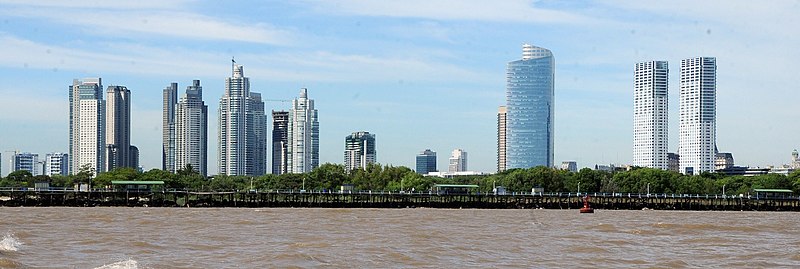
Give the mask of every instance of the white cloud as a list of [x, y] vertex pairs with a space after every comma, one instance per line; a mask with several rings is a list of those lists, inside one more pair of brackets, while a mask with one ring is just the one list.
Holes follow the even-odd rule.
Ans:
[[[279, 45], [287, 45], [292, 43], [295, 38], [289, 30], [280, 29], [269, 24], [225, 21], [212, 17], [190, 13], [180, 10], [174, 10], [172, 5], [161, 6], [156, 4], [130, 5], [108, 5], [90, 6], [66, 4], [62, 5], [54, 4], [52, 5], [15, 6], [5, 6], [0, 14], [11, 17], [46, 19], [62, 25], [76, 25], [84, 28], [87, 33], [102, 34], [106, 36], [129, 37], [134, 34], [149, 34], [171, 38], [182, 38], [206, 40], [221, 40]], [[63, 14], [82, 14], [73, 16], [67, 16]], [[108, 6], [112, 9], [101, 9]]]
[[394, 17], [403, 17], [422, 18], [440, 20], [466, 20], [508, 22], [580, 24], [597, 23], [601, 21], [579, 14], [550, 9], [537, 8], [533, 2], [525, 0], [503, 1], [459, 0], [427, 0], [393, 1], [345, 0], [343, 1], [312, 1], [318, 12], [351, 15]]

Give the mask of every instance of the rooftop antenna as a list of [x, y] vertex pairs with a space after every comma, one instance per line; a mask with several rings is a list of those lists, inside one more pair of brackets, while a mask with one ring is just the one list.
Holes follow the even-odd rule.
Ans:
[[234, 71], [235, 69], [235, 62], [236, 64], [234, 56], [232, 56], [232, 74], [236, 71]]

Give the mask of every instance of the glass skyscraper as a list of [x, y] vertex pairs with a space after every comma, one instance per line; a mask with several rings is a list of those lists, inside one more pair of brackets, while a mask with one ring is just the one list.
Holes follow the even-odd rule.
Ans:
[[429, 149], [425, 149], [425, 150], [419, 153], [416, 157], [416, 172], [423, 175], [427, 174], [430, 172], [437, 172], [437, 159], [436, 152]]
[[538, 166], [552, 167], [554, 156], [554, 138], [553, 134], [554, 112], [554, 70], [555, 62], [551, 51], [547, 49], [523, 44], [523, 59], [509, 62], [507, 66], [506, 107], [507, 111], [506, 150], [506, 169], [521, 168], [528, 168]]

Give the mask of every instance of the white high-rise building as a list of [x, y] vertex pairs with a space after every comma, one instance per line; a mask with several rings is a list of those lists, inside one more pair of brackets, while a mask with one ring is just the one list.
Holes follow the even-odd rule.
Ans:
[[376, 163], [376, 142], [375, 135], [368, 132], [363, 131], [361, 132], [354, 132], [350, 135], [346, 136], [345, 141], [344, 161], [345, 169], [347, 172], [357, 169], [364, 169], [369, 164]]
[[650, 61], [646, 62], [636, 63], [634, 75], [633, 156], [633, 166], [656, 168], [664, 170], [668, 168], [667, 152], [668, 148], [668, 79], [669, 71], [667, 61]]
[[69, 174], [69, 167], [68, 154], [64, 153], [50, 153], [46, 154], [44, 162], [44, 169], [43, 174], [48, 176], [61, 175], [65, 176]]
[[69, 97], [70, 103], [70, 131], [69, 135], [70, 147], [70, 153], [68, 156], [70, 160], [69, 172], [75, 174], [81, 171], [79, 169], [85, 165], [94, 170], [95, 174], [104, 171], [105, 166], [104, 162], [106, 149], [105, 128], [105, 102], [103, 99], [102, 83], [101, 78], [90, 78], [82, 81], [75, 79], [70, 87]]
[[460, 149], [454, 149], [451, 156], [449, 159], [449, 167], [448, 171], [452, 173], [455, 172], [459, 172], [468, 171], [467, 167], [467, 152]]
[[308, 98], [307, 89], [302, 87], [299, 97], [292, 102], [292, 108], [289, 113], [289, 120], [288, 139], [290, 143], [288, 150], [288, 164], [290, 173], [304, 173], [309, 172], [319, 166], [319, 131], [318, 112], [314, 106], [314, 100]]
[[[199, 80], [194, 80], [192, 85], [187, 87], [186, 91], [174, 108], [174, 160], [167, 161], [174, 164], [174, 172], [180, 169], [184, 169], [187, 165], [191, 165], [194, 170], [199, 172], [202, 176], [207, 176], [207, 149], [208, 139], [207, 135], [208, 115], [208, 109], [202, 98], [202, 87]], [[178, 83], [174, 83], [176, 87]]]
[[248, 175], [255, 176], [264, 174], [266, 165], [266, 134], [265, 130], [266, 126], [263, 104], [259, 93], [250, 93], [249, 78], [244, 77], [243, 66], [234, 63], [232, 67], [232, 76], [226, 78], [225, 91], [220, 100], [219, 110], [218, 149], [218, 164], [219, 174], [230, 175]]
[[680, 172], [687, 174], [699, 174], [703, 172], [713, 172], [715, 167], [716, 117], [716, 59], [712, 57], [698, 57], [681, 61], [680, 85], [679, 128], [679, 144], [678, 153], [680, 157]]
[[105, 163], [106, 167], [105, 171], [110, 171], [116, 168], [125, 167], [133, 167], [130, 151], [131, 146], [130, 141], [130, 136], [131, 132], [130, 127], [131, 119], [130, 115], [131, 93], [125, 86], [109, 86], [106, 92], [106, 146], [106, 159]]

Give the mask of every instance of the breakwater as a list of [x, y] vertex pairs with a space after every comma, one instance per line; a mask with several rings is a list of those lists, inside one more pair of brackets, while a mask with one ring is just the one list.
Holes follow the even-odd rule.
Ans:
[[[413, 207], [446, 208], [527, 209], [532, 208], [555, 209], [577, 209], [581, 207], [583, 194], [571, 193], [515, 193], [496, 195], [492, 193], [442, 194], [431, 192], [404, 193], [381, 191], [342, 192], [282, 191], [224, 191], [206, 192], [175, 190], [151, 191], [127, 191], [105, 190], [92, 191], [56, 190], [32, 190], [6, 189], [0, 191], [0, 206], [56, 206], [79, 207], [110, 206], [200, 207], [309, 207], [332, 208], [402, 208]], [[592, 207], [596, 209], [636, 210], [643, 209], [670, 210], [800, 211], [800, 198], [792, 196], [774, 197], [702, 195], [651, 194], [610, 193], [589, 193]]]

